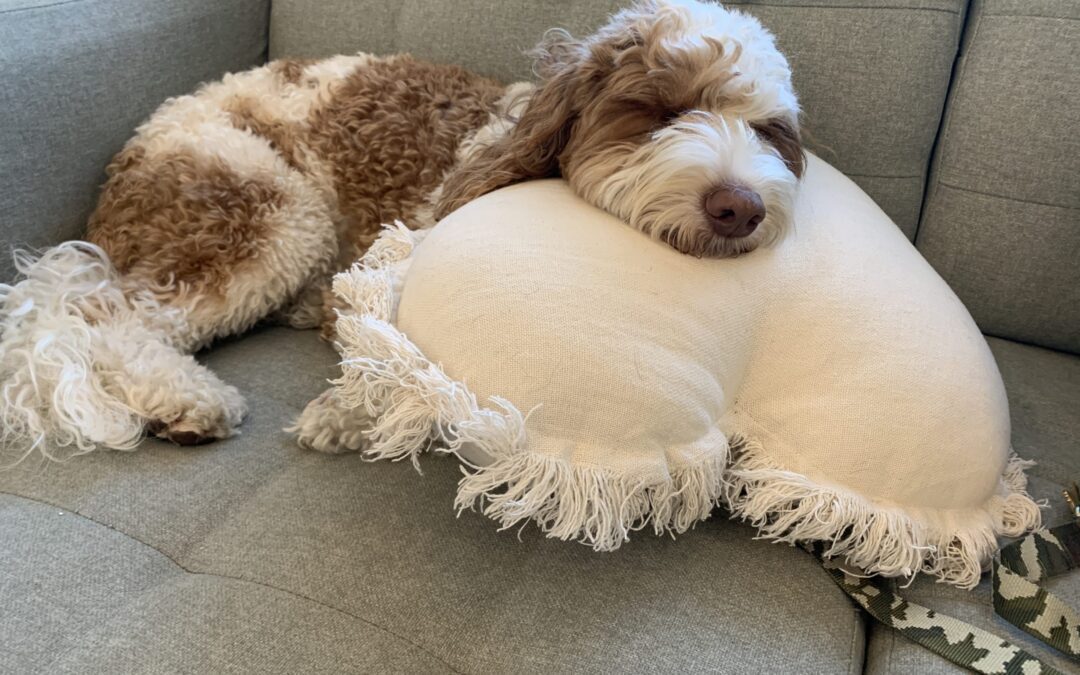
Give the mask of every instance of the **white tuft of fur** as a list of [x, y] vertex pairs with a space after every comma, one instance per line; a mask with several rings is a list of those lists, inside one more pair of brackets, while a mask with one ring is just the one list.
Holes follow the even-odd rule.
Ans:
[[[662, 38], [668, 51], [685, 55], [708, 64], [699, 71], [699, 81], [690, 86], [702, 86], [711, 92], [714, 101], [729, 114], [750, 120], [797, 114], [799, 108], [791, 77], [791, 70], [786, 58], [776, 45], [774, 36], [753, 16], [736, 9], [713, 3], [690, 0], [665, 0], [657, 12], [664, 27]], [[705, 53], [709, 58], [694, 58]]]
[[132, 451], [140, 442], [150, 419], [161, 424], [163, 433], [192, 433], [204, 438], [231, 436], [247, 409], [240, 394], [175, 346], [175, 340], [186, 332], [182, 313], [162, 306], [146, 292], [125, 292], [103, 250], [91, 244], [74, 240], [54, 247], [36, 257], [24, 252], [16, 253], [16, 266], [23, 278], [13, 285], [0, 285], [0, 454], [16, 463], [35, 454], [48, 459], [63, 460], [101, 447]]
[[997, 535], [1014, 536], [1039, 526], [1041, 513], [1026, 491], [1026, 478], [1022, 469], [1031, 464], [1012, 455], [1002, 478], [1002, 493], [993, 497], [985, 507], [950, 512], [938, 509], [896, 508], [875, 504], [853, 493], [823, 486], [777, 465], [757, 442], [742, 440], [733, 443], [733, 461], [725, 473], [725, 501], [734, 516], [749, 522], [759, 530], [759, 537], [789, 544], [805, 541], [827, 541], [825, 557], [839, 557], [869, 574], [909, 578], [921, 571], [962, 588], [973, 588], [978, 582], [984, 565], [997, 550]]
[[82, 242], [69, 242], [48, 250], [37, 259], [25, 252], [16, 253], [16, 268], [24, 278], [15, 285], [0, 285], [0, 447], [8, 455], [15, 451], [17, 462], [36, 452], [50, 459], [63, 459], [90, 451], [101, 444], [120, 450], [132, 450], [141, 439], [143, 427], [134, 411], [121, 400], [101, 372], [108, 341], [116, 332], [147, 331], [136, 315], [147, 310], [154, 301], [142, 298], [140, 305], [133, 305], [116, 284], [115, 272], [104, 254], [98, 247]]

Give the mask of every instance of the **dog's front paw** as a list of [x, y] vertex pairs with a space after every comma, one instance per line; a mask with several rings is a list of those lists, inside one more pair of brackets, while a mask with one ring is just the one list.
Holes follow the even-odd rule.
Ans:
[[368, 441], [364, 431], [370, 428], [370, 421], [362, 410], [345, 408], [338, 402], [333, 389], [329, 389], [308, 404], [294, 425], [286, 429], [287, 432], [296, 433], [298, 442], [304, 448], [332, 454], [362, 451], [367, 447]]
[[183, 446], [202, 445], [216, 440], [228, 438], [237, 434], [240, 425], [247, 413], [247, 404], [236, 388], [228, 385], [223, 385], [215, 389], [210, 389], [204, 392], [202, 398], [184, 402], [178, 411], [161, 412], [151, 417], [146, 426], [148, 432], [158, 437]]

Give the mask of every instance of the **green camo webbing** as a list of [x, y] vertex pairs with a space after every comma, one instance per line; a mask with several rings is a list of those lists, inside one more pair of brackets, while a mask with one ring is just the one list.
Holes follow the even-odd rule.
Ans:
[[[979, 673], [1017, 675], [1036, 673], [1059, 675], [1059, 671], [1041, 661], [1030, 653], [989, 632], [906, 600], [894, 590], [889, 582], [879, 577], [861, 576], [846, 569], [839, 560], [823, 558], [825, 547], [821, 542], [804, 546], [817, 556], [837, 584], [876, 620], [898, 631], [906, 637], [958, 665]], [[1004, 619], [1074, 659], [1080, 660], [1080, 614], [1038, 585], [1045, 579], [1080, 567], [1080, 524], [1072, 523], [1050, 529], [1040, 529], [1003, 548], [993, 563], [993, 604], [996, 613]]]

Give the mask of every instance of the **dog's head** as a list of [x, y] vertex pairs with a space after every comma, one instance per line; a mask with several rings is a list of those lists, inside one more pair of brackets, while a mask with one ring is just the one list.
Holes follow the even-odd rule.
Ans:
[[683, 252], [700, 256], [727, 256], [745, 252], [783, 236], [790, 227], [791, 208], [804, 161], [798, 128], [798, 106], [787, 61], [776, 47], [772, 36], [752, 17], [711, 4], [685, 0], [645, 0], [617, 14], [595, 34], [578, 41], [562, 31], [550, 31], [536, 51], [536, 68], [541, 80], [509, 134], [472, 154], [447, 178], [436, 212], [437, 218], [487, 192], [524, 179], [562, 175], [581, 197]]

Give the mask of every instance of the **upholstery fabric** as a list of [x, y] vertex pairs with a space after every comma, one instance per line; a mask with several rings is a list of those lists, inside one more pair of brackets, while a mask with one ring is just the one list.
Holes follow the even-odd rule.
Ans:
[[[963, 22], [964, 0], [874, 0], [776, 0], [724, 3], [755, 14], [773, 31], [792, 65], [796, 89], [801, 97], [811, 147], [864, 188], [908, 235], [913, 237], [920, 209], [927, 166], [941, 114]], [[382, 54], [406, 50], [422, 58], [455, 63], [507, 81], [530, 77], [530, 62], [524, 54], [551, 27], [565, 27], [577, 36], [592, 30], [627, 0], [517, 0], [494, 2], [486, 0], [275, 0], [272, 10], [270, 56], [319, 56], [361, 50]]]
[[[786, 547], [751, 541], [752, 529], [716, 516], [678, 543], [647, 537], [606, 556], [542, 539], [534, 529], [496, 534], [482, 517], [449, 515], [458, 466], [447, 459], [428, 460], [420, 482], [410, 466], [304, 454], [280, 428], [336, 374], [334, 354], [313, 335], [273, 328], [218, 346], [204, 359], [248, 396], [254, 410], [242, 436], [211, 446], [185, 450], [149, 440], [136, 454], [98, 453], [64, 465], [26, 465], [0, 474], [0, 672], [393, 672], [570, 671], [861, 672], [864, 644], [862, 618], [808, 556]], [[0, 245], [48, 245], [80, 233], [109, 158], [164, 97], [191, 91], [198, 83], [263, 61], [269, 0], [0, 0]], [[968, 106], [965, 120], [994, 119], [989, 135], [968, 143], [952, 164], [1009, 199], [942, 187], [930, 203], [922, 246], [988, 329], [1066, 348], [1060, 332], [1078, 324], [1064, 299], [1075, 296], [1075, 206], [1067, 182], [1076, 175], [1075, 135], [1063, 134], [1061, 114], [1075, 113], [1075, 0], [998, 0], [980, 4], [1000, 27], [969, 37], [967, 79], [985, 57], [1010, 74], [1002, 90], [1024, 96], [981, 95]], [[964, 0], [766, 0], [748, 7], [770, 24], [793, 63], [815, 148], [856, 180], [910, 235], [914, 230], [925, 168], [963, 18]], [[529, 74], [520, 52], [553, 24], [580, 32], [598, 23], [620, 0], [440, 0], [274, 0], [272, 39], [275, 54], [411, 50], [518, 78]], [[1004, 341], [991, 341], [1009, 389], [1015, 448], [1042, 461], [1033, 471], [1032, 490], [1057, 508], [1048, 523], [1062, 519], [1057, 482], [1078, 472], [1080, 359]], [[875, 629], [867, 664], [871, 672], [950, 672], [947, 663]], [[917, 581], [917, 588], [952, 598], [941, 609], [1003, 630], [968, 594]], [[972, 155], [1020, 123], [1022, 141]], [[1000, 169], [1018, 150], [1026, 160], [1011, 174]], [[10, 278], [9, 255], [1, 253], [0, 283]], [[1021, 114], [996, 115], [1001, 106], [1022, 106]], [[1028, 192], [1047, 206], [1012, 200]], [[1054, 590], [1079, 603], [1076, 591]]]
[[[1069, 515], [1061, 491], [1067, 481], [1080, 480], [1080, 374], [1080, 357], [1069, 355], [998, 339], [989, 341], [1005, 381], [1011, 410], [1014, 448], [1022, 455], [1038, 463], [1028, 471], [1032, 495], [1047, 502], [1043, 517], [1047, 526], [1068, 522]], [[1032, 637], [995, 616], [992, 609], [990, 583], [987, 577], [972, 592], [963, 592], [923, 579], [917, 580], [910, 588], [897, 590], [905, 598], [991, 631], [1039, 656], [1063, 672], [1075, 672], [1076, 665]], [[899, 675], [909, 673], [965, 673], [893, 631], [870, 622], [866, 672], [873, 675]], [[1075, 572], [1049, 581], [1048, 589], [1075, 607], [1080, 605], [1080, 573]]]
[[964, 301], [985, 333], [1080, 353], [1080, 64], [1080, 3], [1063, 0], [981, 0], [975, 3], [941, 138], [917, 246]]
[[[657, 672], [762, 672], [809, 663], [826, 672], [855, 673], [862, 671], [863, 620], [812, 558], [796, 549], [753, 540], [753, 530], [718, 514], [683, 541], [648, 536], [610, 555], [543, 538], [534, 528], [499, 533], [475, 513], [456, 518], [451, 507], [460, 466], [449, 458], [431, 458], [420, 477], [408, 463], [368, 463], [355, 455], [327, 456], [300, 450], [292, 437], [281, 430], [337, 371], [335, 354], [312, 333], [270, 328], [217, 347], [205, 357], [209, 366], [248, 395], [253, 410], [239, 437], [189, 450], [151, 441], [133, 453], [93, 453], [65, 464], [23, 465], [0, 475], [0, 501], [0, 592], [6, 611], [0, 613], [0, 634], [5, 636], [1, 670], [16, 672]], [[764, 625], [784, 639], [761, 639]]]
[[74, 0], [66, 2], [45, 2], [38, 0], [9, 0], [0, 4], [0, 70], [4, 75], [4, 86], [0, 88], [0, 188], [0, 283], [12, 278], [11, 246], [41, 247], [80, 236], [104, 178], [103, 168], [145, 118], [168, 97], [189, 92], [200, 82], [260, 63], [265, 56], [268, 0], [181, 0], [162, 3], [149, 0]]
[[[831, 541], [830, 553], [870, 572], [903, 577], [922, 570], [959, 585], [973, 586], [996, 547], [995, 535], [1017, 536], [1038, 523], [1038, 508], [1026, 495], [1021, 464], [1011, 461], [1008, 410], [1002, 382], [986, 342], [957, 298], [865, 194], [829, 165], [810, 155], [793, 216], [798, 228], [777, 245], [726, 261], [683, 255], [581, 200], [560, 180], [526, 182], [480, 197], [442, 220], [428, 234], [389, 228], [356, 268], [336, 278], [333, 289], [352, 307], [337, 324], [344, 360], [336, 397], [370, 416], [371, 457], [417, 456], [433, 444], [482, 466], [459, 482], [459, 504], [484, 503], [484, 512], [508, 529], [533, 519], [553, 538], [580, 540], [602, 551], [616, 548], [636, 529], [682, 532], [719, 500], [760, 527], [767, 538]], [[396, 284], [404, 284], [395, 318], [390, 297]]]
[[0, 532], [6, 544], [0, 550], [0, 591], [5, 599], [5, 612], [0, 624], [5, 639], [4, 672], [98, 673], [229, 672], [383, 672], [389, 663], [399, 672], [453, 673], [446, 664], [409, 642], [328, 605], [249, 580], [186, 569], [152, 547], [107, 526], [44, 503], [0, 494]]

